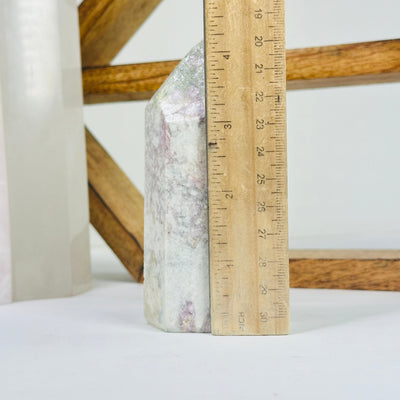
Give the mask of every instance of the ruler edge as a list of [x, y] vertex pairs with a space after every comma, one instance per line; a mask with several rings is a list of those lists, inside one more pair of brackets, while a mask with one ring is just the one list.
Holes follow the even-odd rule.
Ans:
[[283, 41], [282, 39], [283, 73], [284, 78], [281, 81], [285, 99], [285, 103], [284, 112], [285, 116], [284, 123], [285, 153], [285, 164], [286, 172], [285, 177], [286, 199], [285, 203], [286, 209], [286, 237], [285, 266], [287, 273], [287, 299], [288, 303], [287, 306], [286, 329], [279, 333], [271, 333], [267, 334], [261, 333], [246, 333], [234, 332], [228, 333], [216, 332], [213, 322], [212, 311], [214, 302], [213, 295], [211, 273], [211, 260], [210, 255], [211, 251], [210, 228], [210, 211], [209, 193], [210, 189], [209, 182], [209, 148], [208, 144], [209, 140], [208, 125], [208, 101], [207, 90], [208, 86], [207, 73], [208, 66], [207, 57], [207, 31], [206, 4], [209, 0], [203, 0], [203, 25], [204, 47], [204, 65], [205, 87], [205, 111], [206, 141], [206, 168], [207, 172], [206, 176], [207, 184], [207, 204], [208, 216], [207, 220], [208, 234], [209, 285], [210, 310], [211, 330], [212, 335], [219, 336], [284, 336], [290, 334], [290, 325], [291, 321], [290, 314], [290, 297], [289, 252], [288, 229], [288, 178], [287, 169], [288, 165], [287, 160], [287, 93], [286, 70], [286, 0], [273, 0], [274, 4], [278, 1], [282, 3], [281, 11], [283, 18]]

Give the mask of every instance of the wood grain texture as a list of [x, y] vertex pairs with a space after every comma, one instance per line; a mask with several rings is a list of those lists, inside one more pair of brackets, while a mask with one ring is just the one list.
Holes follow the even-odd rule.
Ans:
[[[287, 89], [290, 90], [379, 83], [400, 81], [400, 39], [392, 40], [310, 48], [287, 51]], [[160, 86], [180, 61], [178, 60], [160, 62], [84, 69], [83, 76], [84, 99], [86, 104], [133, 100], [140, 100], [149, 99]]]
[[135, 100], [144, 100], [149, 99], [162, 84], [173, 70], [178, 64], [179, 60], [169, 61], [118, 66], [112, 66], [100, 68], [88, 68], [83, 70], [83, 78], [85, 95], [84, 96], [85, 104]]
[[[207, 138], [209, 237], [210, 296], [211, 332], [215, 335], [280, 335], [289, 333], [289, 272], [288, 239], [286, 137], [285, 19], [284, 1], [264, 0], [256, 3], [262, 9], [257, 18], [249, 11], [249, 4], [256, 2], [236, 1], [231, 3], [226, 0], [205, 0], [205, 19]], [[268, 118], [268, 124], [255, 119]], [[260, 74], [254, 66], [262, 64]], [[266, 20], [266, 10], [273, 10]]]
[[[90, 219], [92, 224], [118, 257], [137, 282], [143, 279], [143, 197], [113, 160], [90, 133], [86, 130], [90, 215]], [[82, 62], [83, 66], [108, 65], [111, 61], [158, 4], [161, 0], [84, 0], [79, 9]]]
[[345, 251], [320, 250], [316, 251], [295, 251], [290, 253], [290, 287], [307, 288], [349, 289], [358, 290], [375, 290], [400, 291], [400, 251], [359, 250]]
[[82, 62], [82, 66], [106, 65], [110, 63], [126, 43], [142, 24], [160, 2], [162, 0], [84, 0], [79, 7], [80, 31]]
[[400, 39], [392, 40], [369, 42], [310, 48], [288, 51], [287, 64], [287, 72], [288, 90], [324, 87], [354, 85], [390, 82], [400, 81]]
[[87, 159], [89, 184], [90, 218], [91, 222], [128, 270], [136, 281], [140, 281], [142, 277], [143, 265], [143, 256], [144, 202], [143, 197], [123, 172], [87, 129], [86, 132]]

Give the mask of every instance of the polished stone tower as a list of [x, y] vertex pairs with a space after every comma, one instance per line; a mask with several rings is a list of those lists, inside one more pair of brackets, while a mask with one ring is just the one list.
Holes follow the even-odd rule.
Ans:
[[146, 108], [146, 159], [145, 192], [145, 256], [144, 266], [145, 314], [148, 322], [164, 330], [176, 332], [208, 332], [210, 328], [209, 299], [207, 187], [205, 113], [204, 58], [203, 43], [200, 43], [185, 57], [153, 97]]

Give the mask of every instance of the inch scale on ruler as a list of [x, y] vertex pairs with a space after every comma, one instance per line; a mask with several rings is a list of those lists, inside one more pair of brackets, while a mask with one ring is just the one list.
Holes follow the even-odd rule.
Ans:
[[209, 214], [211, 317], [213, 335], [242, 335], [287, 334], [289, 327], [289, 283], [287, 221], [286, 105], [286, 90], [284, 0], [204, 0], [205, 12], [206, 90], [207, 115]]

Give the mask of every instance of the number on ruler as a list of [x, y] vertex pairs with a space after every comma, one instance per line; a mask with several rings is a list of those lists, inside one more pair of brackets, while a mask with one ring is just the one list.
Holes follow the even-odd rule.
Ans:
[[255, 46], [257, 47], [261, 47], [263, 46], [263, 42], [264, 42], [263, 36], [255, 36]]
[[264, 69], [264, 65], [263, 64], [259, 64], [255, 63], [255, 72], [258, 73], [262, 73]]
[[256, 129], [261, 130], [262, 128], [263, 130], [265, 126], [265, 122], [264, 119], [256, 119]]
[[264, 284], [260, 284], [260, 293], [263, 295], [267, 295], [268, 293], [267, 286]]
[[245, 326], [245, 313], [243, 312], [239, 312], [238, 318], [239, 328], [239, 329], [243, 331]]
[[263, 102], [264, 98], [264, 92], [262, 91], [257, 91], [255, 94], [255, 101], [258, 102]]
[[259, 266], [260, 268], [264, 268], [267, 267], [267, 262], [266, 258], [261, 257], [260, 255], [259, 258]]
[[260, 312], [260, 321], [264, 323], [268, 322], [268, 316], [267, 312]]
[[258, 229], [258, 238], [263, 239], [265, 240], [267, 236], [267, 233], [266, 229]]
[[260, 212], [266, 212], [267, 209], [266, 204], [265, 202], [257, 202], [257, 211]]
[[257, 174], [257, 184], [262, 185], [266, 183], [266, 178], [265, 174]]
[[256, 19], [261, 19], [263, 18], [262, 9], [257, 9], [259, 10], [255, 10], [255, 14], [254, 15]]

